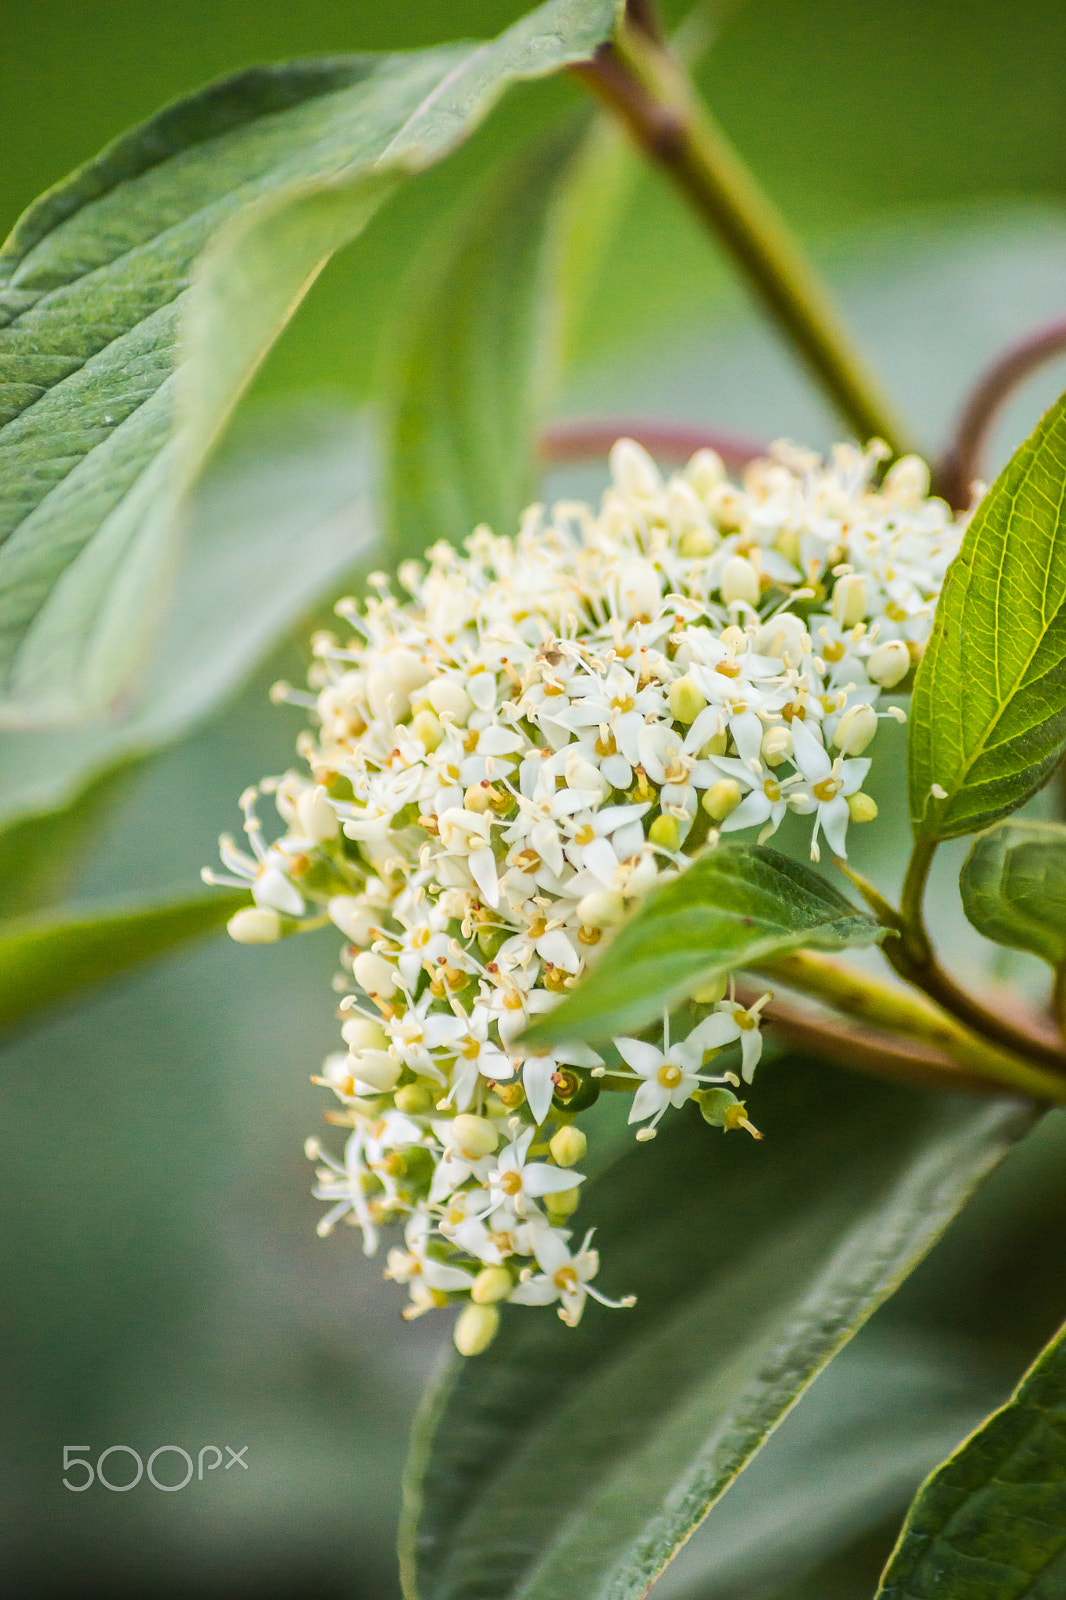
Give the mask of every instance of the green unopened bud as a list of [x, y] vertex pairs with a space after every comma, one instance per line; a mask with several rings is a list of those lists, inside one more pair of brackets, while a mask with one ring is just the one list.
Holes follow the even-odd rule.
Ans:
[[550, 1141], [549, 1146], [552, 1157], [560, 1167], [569, 1168], [574, 1166], [583, 1159], [587, 1151], [587, 1138], [581, 1130], [569, 1124], [558, 1129]]
[[282, 922], [278, 911], [265, 907], [247, 907], [234, 914], [227, 923], [227, 931], [230, 937], [237, 942], [247, 944], [269, 944], [278, 940], [282, 933]]
[[438, 748], [444, 736], [443, 726], [435, 714], [428, 710], [422, 710], [415, 715], [411, 723], [411, 730], [415, 738], [420, 741], [429, 754]]
[[847, 798], [848, 813], [851, 821], [857, 823], [866, 823], [875, 820], [878, 814], [878, 806], [871, 796], [860, 791]]
[[471, 1303], [462, 1312], [456, 1322], [453, 1334], [455, 1346], [461, 1355], [470, 1357], [480, 1354], [490, 1345], [496, 1334], [499, 1324], [499, 1312], [495, 1306]]
[[702, 803], [705, 810], [714, 821], [721, 822], [730, 816], [742, 802], [743, 794], [740, 786], [735, 779], [726, 778], [717, 781], [706, 791]]
[[715, 547], [715, 541], [709, 532], [701, 528], [692, 528], [683, 533], [678, 543], [679, 554], [685, 559], [699, 559], [708, 556]]
[[791, 731], [782, 725], [766, 729], [761, 742], [761, 754], [768, 766], [775, 767], [780, 765], [793, 754], [793, 741]]
[[693, 678], [686, 674], [670, 683], [668, 694], [669, 709], [673, 717], [686, 725], [691, 724], [707, 705], [706, 699]]
[[489, 1119], [467, 1113], [463, 1113], [455, 1117], [448, 1132], [449, 1140], [464, 1157], [473, 1160], [492, 1153], [498, 1146], [498, 1135], [496, 1127]]
[[745, 1103], [737, 1098], [730, 1090], [723, 1088], [710, 1088], [696, 1092], [694, 1096], [704, 1120], [711, 1125], [731, 1132], [741, 1127], [756, 1139], [761, 1139], [761, 1135], [747, 1117]]
[[625, 900], [619, 891], [594, 890], [582, 897], [577, 906], [577, 914], [584, 927], [601, 929], [615, 926], [623, 920], [625, 913]]
[[656, 818], [650, 826], [648, 836], [651, 843], [666, 850], [675, 851], [679, 848], [681, 840], [680, 824], [675, 817], [663, 814]]
[[723, 731], [714, 734], [708, 739], [699, 752], [701, 758], [724, 755], [728, 746], [728, 734]]
[[544, 1198], [550, 1221], [555, 1222], [561, 1221], [572, 1215], [577, 1209], [580, 1199], [580, 1190], [576, 1187], [571, 1189], [550, 1194]]
[[415, 1116], [428, 1114], [433, 1108], [434, 1104], [433, 1096], [425, 1086], [420, 1084], [407, 1084], [396, 1090], [394, 1101], [397, 1108], [406, 1115]]
[[870, 745], [877, 731], [877, 717], [872, 707], [866, 704], [850, 706], [839, 719], [833, 737], [833, 744], [846, 756], [858, 756]]
[[702, 1005], [716, 1004], [723, 999], [727, 991], [728, 979], [725, 973], [700, 984], [690, 995], [691, 1000], [697, 1004]]
[[900, 640], [894, 640], [879, 646], [872, 652], [865, 664], [869, 677], [885, 689], [892, 689], [905, 677], [911, 666], [911, 655], [906, 643]]
[[471, 1289], [471, 1299], [478, 1306], [490, 1305], [505, 1298], [511, 1291], [514, 1285], [512, 1275], [501, 1265], [487, 1266], [477, 1274]]

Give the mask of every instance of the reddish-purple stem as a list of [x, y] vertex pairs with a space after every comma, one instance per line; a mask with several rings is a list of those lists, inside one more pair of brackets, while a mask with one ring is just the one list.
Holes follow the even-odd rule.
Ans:
[[983, 457], [993, 425], [1002, 406], [1021, 383], [1042, 365], [1066, 352], [1066, 319], [1035, 331], [1007, 349], [981, 377], [964, 405], [954, 436], [935, 472], [935, 489], [956, 509], [963, 509], [970, 503], [973, 482], [980, 477]]
[[570, 464], [605, 458], [616, 440], [623, 437], [632, 438], [654, 455], [672, 462], [684, 462], [700, 448], [716, 450], [729, 472], [740, 471], [751, 459], [766, 453], [766, 446], [751, 440], [707, 429], [625, 418], [565, 421], [553, 424], [542, 430], [539, 442], [540, 459], [548, 465]]

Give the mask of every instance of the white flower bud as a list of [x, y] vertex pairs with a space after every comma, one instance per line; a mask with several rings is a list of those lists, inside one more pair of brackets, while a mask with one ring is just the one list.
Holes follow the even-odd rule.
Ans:
[[387, 1049], [389, 1044], [389, 1037], [380, 1024], [372, 1019], [359, 1016], [351, 1016], [343, 1024], [340, 1033], [353, 1054], [362, 1050], [383, 1051]]
[[330, 898], [327, 907], [329, 918], [351, 943], [364, 946], [369, 940], [377, 919], [372, 911], [361, 898], [353, 895], [340, 895]]
[[471, 1300], [478, 1306], [490, 1305], [507, 1297], [514, 1286], [514, 1279], [504, 1266], [496, 1265], [483, 1268], [476, 1277], [471, 1289]]
[[564, 773], [567, 786], [575, 790], [588, 793], [596, 797], [596, 802], [602, 802], [610, 792], [611, 785], [596, 766], [578, 752], [574, 752], [566, 760]]
[[405, 647], [395, 647], [387, 652], [384, 663], [386, 671], [399, 690], [408, 695], [429, 681], [432, 675], [430, 668], [413, 650]]
[[930, 476], [928, 465], [918, 456], [908, 455], [895, 462], [885, 475], [883, 490], [886, 499], [901, 507], [914, 508], [929, 494]]
[[470, 1303], [461, 1313], [456, 1322], [453, 1335], [455, 1345], [461, 1356], [472, 1357], [482, 1353], [491, 1343], [496, 1334], [499, 1324], [499, 1312], [495, 1306]]
[[461, 684], [452, 678], [441, 677], [434, 680], [429, 686], [426, 692], [426, 697], [430, 705], [440, 718], [449, 718], [456, 726], [464, 726], [472, 708], [472, 703], [468, 694]]
[[891, 689], [905, 677], [910, 668], [911, 658], [906, 643], [899, 640], [893, 640], [877, 647], [871, 654], [865, 664], [869, 677], [885, 689]]
[[370, 1050], [349, 1053], [348, 1068], [357, 1084], [383, 1093], [393, 1088], [401, 1075], [403, 1065], [384, 1051]]
[[583, 1131], [571, 1125], [567, 1125], [558, 1129], [549, 1143], [549, 1149], [556, 1163], [562, 1168], [571, 1168], [583, 1160], [587, 1152], [587, 1138]]
[[395, 967], [382, 956], [374, 952], [363, 950], [355, 958], [353, 964], [353, 973], [357, 983], [370, 995], [383, 999], [390, 999], [397, 991]]
[[866, 704], [857, 704], [847, 709], [840, 718], [833, 736], [833, 744], [846, 756], [859, 756], [871, 743], [877, 731], [877, 717], [872, 707]]
[[227, 931], [232, 939], [242, 944], [267, 944], [275, 942], [281, 937], [281, 917], [277, 911], [266, 907], [248, 907], [237, 912], [227, 922]]
[[628, 618], [654, 617], [659, 610], [662, 596], [659, 574], [651, 562], [642, 558], [634, 558], [623, 565], [619, 573], [618, 585], [622, 615]]
[[625, 904], [622, 894], [616, 891], [600, 891], [591, 892], [580, 899], [577, 906], [577, 914], [583, 926], [591, 928], [605, 928], [615, 926], [623, 920], [625, 913]]
[[448, 1142], [465, 1158], [475, 1160], [494, 1152], [498, 1145], [498, 1133], [495, 1124], [490, 1119], [467, 1113], [462, 1113], [453, 1119], [447, 1131]]
[[714, 821], [719, 822], [723, 821], [739, 807], [743, 798], [743, 793], [739, 784], [735, 779], [724, 778], [714, 783], [706, 792], [703, 798], [703, 808]]
[[860, 574], [848, 574], [838, 579], [834, 586], [832, 601], [832, 615], [842, 628], [851, 628], [863, 620], [866, 610], [866, 577]]
[[299, 825], [304, 836], [315, 843], [322, 843], [336, 838], [340, 832], [340, 823], [336, 812], [329, 802], [326, 789], [318, 785], [301, 791], [296, 800], [296, 809]]
[[728, 605], [742, 602], [754, 607], [759, 601], [760, 588], [758, 572], [749, 560], [741, 556], [733, 556], [724, 563], [719, 580], [719, 588], [723, 602]]
[[662, 479], [655, 462], [645, 449], [632, 439], [622, 437], [612, 446], [609, 456], [609, 465], [613, 481], [623, 493], [638, 499], [654, 497], [662, 490]]
[[685, 475], [701, 497], [705, 497], [721, 484], [725, 477], [725, 468], [721, 457], [711, 448], [704, 448], [697, 451], [690, 459], [685, 469]]
[[755, 637], [754, 648], [757, 655], [783, 657], [787, 654], [798, 660], [809, 648], [809, 633], [802, 619], [790, 612], [780, 612], [761, 627]]

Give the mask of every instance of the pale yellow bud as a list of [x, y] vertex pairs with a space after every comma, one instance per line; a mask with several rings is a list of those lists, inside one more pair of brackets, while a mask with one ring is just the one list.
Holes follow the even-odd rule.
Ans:
[[793, 738], [790, 730], [782, 725], [766, 729], [761, 742], [761, 755], [769, 767], [777, 767], [793, 754]]
[[465, 809], [479, 815], [487, 811], [491, 803], [491, 797], [487, 787], [478, 782], [468, 787], [464, 795], [464, 805]]
[[625, 914], [625, 902], [621, 893], [614, 891], [591, 891], [578, 902], [577, 913], [582, 925], [593, 928], [605, 928], [614, 926], [621, 922]]
[[439, 718], [449, 718], [454, 724], [461, 726], [465, 724], [472, 708], [472, 702], [464, 687], [453, 679], [441, 677], [434, 680], [429, 686], [426, 692], [426, 699]]
[[699, 494], [705, 497], [721, 484], [725, 477], [725, 469], [722, 459], [713, 449], [704, 448], [697, 451], [690, 459], [685, 469], [685, 475]]
[[571, 1125], [567, 1125], [558, 1129], [550, 1141], [549, 1148], [554, 1160], [560, 1167], [569, 1168], [574, 1166], [583, 1159], [587, 1151], [587, 1137], [581, 1130]]
[[444, 729], [434, 712], [423, 709], [414, 716], [411, 723], [411, 733], [422, 743], [428, 754], [437, 749], [444, 736]]
[[866, 578], [860, 574], [848, 574], [838, 579], [834, 586], [832, 601], [832, 615], [842, 628], [851, 628], [864, 619], [866, 608]]
[[389, 1044], [389, 1037], [379, 1023], [369, 1018], [355, 1016], [347, 1019], [342, 1025], [341, 1034], [352, 1053], [364, 1050], [385, 1051]]
[[456, 1322], [453, 1334], [455, 1346], [461, 1355], [471, 1357], [480, 1354], [490, 1345], [496, 1334], [499, 1324], [499, 1312], [495, 1306], [470, 1303], [462, 1312]]
[[914, 455], [908, 455], [899, 459], [886, 473], [883, 488], [884, 495], [897, 505], [914, 508], [928, 495], [930, 486], [930, 475], [928, 466], [922, 459]]
[[720, 575], [719, 588], [723, 602], [727, 605], [742, 602], [754, 607], [758, 602], [760, 593], [759, 575], [753, 564], [746, 557], [734, 556], [725, 562]]
[[724, 755], [728, 745], [728, 736], [724, 730], [711, 736], [702, 747], [699, 753], [702, 758]]
[[645, 449], [632, 439], [622, 437], [612, 446], [609, 456], [609, 467], [614, 481], [622, 492], [639, 499], [655, 496], [662, 489], [662, 480], [655, 462]]
[[805, 653], [805, 645], [809, 645], [809, 633], [802, 619], [789, 612], [783, 612], [772, 618], [761, 627], [755, 637], [754, 646], [756, 653], [761, 655], [783, 657], [786, 653], [797, 658]]
[[498, 1145], [498, 1132], [493, 1122], [486, 1118], [467, 1113], [463, 1113], [455, 1117], [448, 1131], [449, 1140], [466, 1158], [476, 1159], [494, 1152]]
[[716, 541], [709, 531], [701, 528], [690, 528], [683, 533], [678, 543], [678, 552], [684, 559], [700, 559], [709, 556], [715, 548]]
[[727, 990], [728, 979], [726, 974], [722, 974], [717, 977], [705, 981], [692, 991], [690, 997], [695, 1004], [706, 1005], [716, 1004], [724, 998]]
[[384, 1051], [371, 1050], [349, 1053], [348, 1066], [352, 1076], [359, 1084], [381, 1093], [385, 1093], [394, 1087], [402, 1071], [402, 1065]]
[[475, 1278], [471, 1291], [471, 1299], [478, 1306], [490, 1305], [507, 1297], [514, 1286], [514, 1280], [506, 1268], [500, 1265], [486, 1266]]
[[668, 693], [668, 701], [671, 714], [675, 719], [687, 725], [691, 724], [706, 706], [708, 702], [692, 676], [686, 675], [674, 680], [670, 685]]
[[357, 983], [370, 995], [384, 999], [390, 999], [396, 992], [397, 987], [395, 969], [383, 956], [371, 951], [362, 951], [355, 958], [353, 964], [353, 973]]
[[395, 1091], [394, 1102], [398, 1110], [409, 1116], [427, 1115], [432, 1109], [434, 1104], [433, 1096], [427, 1088], [420, 1084], [407, 1084]]
[[726, 819], [738, 808], [743, 798], [743, 793], [739, 784], [733, 779], [725, 778], [717, 781], [706, 791], [702, 803], [705, 810], [714, 821], [720, 822]]
[[246, 944], [267, 944], [275, 942], [281, 937], [281, 917], [277, 911], [266, 907], [248, 907], [237, 912], [228, 920], [227, 929], [230, 937], [236, 942]]
[[877, 717], [872, 707], [865, 703], [849, 707], [840, 718], [833, 736], [833, 744], [846, 756], [859, 756], [871, 743], [877, 731]]
[[580, 1190], [575, 1187], [568, 1190], [556, 1192], [545, 1197], [545, 1202], [550, 1220], [555, 1221], [564, 1219], [570, 1216], [577, 1210], [580, 1200]]
[[305, 837], [316, 843], [322, 843], [337, 837], [340, 831], [340, 823], [336, 812], [330, 804], [324, 787], [318, 785], [301, 791], [296, 800], [296, 811], [300, 827]]
[[664, 849], [673, 851], [679, 848], [681, 840], [680, 824], [675, 817], [663, 814], [653, 821], [649, 829], [648, 837], [651, 843]]
[[875, 820], [878, 814], [878, 807], [871, 796], [859, 791], [847, 798], [847, 803], [850, 821], [861, 824]]
[[872, 652], [865, 664], [869, 677], [885, 689], [890, 689], [900, 682], [906, 675], [910, 668], [911, 660], [910, 652], [906, 643], [898, 639], [879, 646]]
[[370, 930], [374, 923], [374, 916], [358, 897], [350, 895], [333, 896], [328, 902], [327, 909], [330, 919], [352, 944], [365, 944], [370, 936]]

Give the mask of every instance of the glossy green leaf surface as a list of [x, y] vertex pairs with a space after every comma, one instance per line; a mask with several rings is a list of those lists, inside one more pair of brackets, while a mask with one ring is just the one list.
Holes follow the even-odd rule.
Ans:
[[997, 1412], [932, 1475], [918, 1494], [878, 1592], [877, 1600], [1057, 1600], [1066, 1590], [1066, 1332], [1064, 1328], [1041, 1355], [1006, 1406]]
[[418, 557], [439, 537], [458, 543], [482, 522], [504, 535], [516, 531], [521, 511], [534, 499], [536, 434], [546, 409], [557, 364], [557, 309], [553, 292], [560, 246], [558, 219], [561, 199], [585, 120], [510, 163], [486, 192], [478, 192], [432, 283], [423, 285], [392, 384], [394, 409], [389, 432], [389, 504], [395, 558]]
[[1012, 821], [999, 824], [975, 840], [959, 877], [964, 910], [971, 924], [985, 937], [997, 943], [1032, 952], [1057, 967], [1066, 961], [1066, 825], [1051, 823]]
[[9, 725], [66, 719], [106, 701], [133, 667], [162, 578], [176, 499], [192, 481], [249, 378], [332, 252], [355, 237], [401, 179], [443, 158], [473, 129], [511, 82], [545, 75], [589, 54], [614, 26], [616, 0], [549, 0], [494, 40], [388, 56], [363, 56], [251, 69], [180, 102], [114, 144], [29, 209], [0, 255], [0, 713]]
[[942, 589], [932, 633], [915, 679], [910, 716], [909, 763], [910, 810], [916, 837], [928, 841], [974, 834], [1015, 810], [1047, 780], [1066, 748], [1066, 399], [1053, 406], [993, 484], [975, 514]]
[[624, 924], [590, 974], [564, 1002], [543, 1017], [525, 1035], [527, 1042], [546, 1043], [572, 1038], [600, 1039], [646, 1024], [701, 981], [800, 948], [834, 951], [875, 942], [884, 931], [815, 871], [771, 848], [727, 843], [705, 851], [681, 876], [652, 893], [630, 921]]
[[82, 990], [93, 987], [180, 944], [221, 927], [249, 898], [241, 891], [227, 891], [139, 906], [92, 907], [29, 915], [0, 922], [0, 1030], [20, 1023], [43, 1009]]
[[1016, 1107], [959, 1105], [788, 1058], [761, 1078], [758, 1113], [765, 1141], [711, 1136], [694, 1112], [681, 1114], [652, 1148], [635, 1149], [588, 1186], [576, 1225], [596, 1227], [604, 1293], [638, 1295], [632, 1310], [607, 1310], [590, 1303], [577, 1330], [517, 1307], [505, 1312], [498, 1338], [481, 1357], [453, 1364], [423, 1408], [409, 1471], [406, 1524], [401, 1546], [408, 1600], [636, 1600], [758, 1449], [814, 1376], [927, 1250], [978, 1182], [1029, 1123]]

